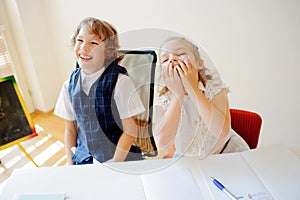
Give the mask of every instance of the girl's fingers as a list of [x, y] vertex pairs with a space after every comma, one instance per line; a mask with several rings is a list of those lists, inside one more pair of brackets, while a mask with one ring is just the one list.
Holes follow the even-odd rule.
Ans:
[[180, 77], [182, 77], [184, 72], [181, 66], [177, 65], [175, 66], [176, 72], [177, 73], [178, 72]]
[[173, 73], [172, 62], [170, 62], [168, 66], [169, 77], [170, 76], [172, 79], [174, 77]]
[[171, 63], [169, 63], [169, 64], [163, 67], [163, 74], [165, 78], [169, 77], [169, 70]]
[[191, 68], [190, 64], [184, 60], [185, 61], [180, 61], [182, 60], [178, 61], [180, 64], [180, 65], [185, 73], [187, 73]]
[[178, 62], [183, 72], [186, 73], [188, 70], [188, 66], [180, 60], [178, 60]]
[[188, 70], [193, 69], [194, 69], [194, 67], [191, 62], [188, 56], [187, 58], [183, 60], [183, 61], [185, 65], [185, 67], [186, 65]]
[[184, 60], [184, 62], [188, 69], [190, 69], [192, 66], [190, 61], [188, 57], [187, 59]]

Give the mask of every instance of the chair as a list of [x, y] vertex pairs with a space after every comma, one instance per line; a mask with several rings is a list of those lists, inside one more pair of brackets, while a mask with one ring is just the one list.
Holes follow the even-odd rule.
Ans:
[[152, 130], [152, 122], [153, 114], [152, 110], [154, 95], [154, 91], [155, 69], [157, 60], [157, 56], [154, 50], [120, 50], [120, 53], [123, 54], [123, 58], [120, 63], [120, 65], [126, 68], [129, 76], [133, 82], [140, 97], [146, 109], [145, 112], [136, 116], [137, 121], [135, 122], [139, 125], [138, 136], [133, 143], [140, 147], [145, 157], [153, 157], [157, 155], [157, 149], [153, 135]]
[[[146, 110], [145, 112], [136, 116], [136, 122], [139, 126], [138, 135], [134, 142], [138, 146], [141, 148], [142, 152], [145, 157], [153, 157], [157, 155], [157, 149], [153, 135], [152, 130], [152, 121], [153, 114], [152, 110], [154, 95], [154, 91], [155, 69], [157, 60], [157, 56], [155, 51], [151, 50], [120, 50], [120, 55], [124, 58], [118, 63], [122, 66], [125, 67], [127, 71], [129, 76], [133, 82], [136, 88], [137, 92], [141, 98]], [[76, 68], [80, 68], [77, 62], [76, 63]]]
[[233, 130], [237, 133], [246, 141], [250, 148], [251, 149], [257, 148], [261, 127], [262, 123], [262, 119], [260, 115], [254, 112], [238, 109], [230, 109], [231, 119], [231, 126]]

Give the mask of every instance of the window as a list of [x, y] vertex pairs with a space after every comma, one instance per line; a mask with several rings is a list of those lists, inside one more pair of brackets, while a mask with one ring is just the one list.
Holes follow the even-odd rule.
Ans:
[[8, 51], [7, 44], [2, 30], [4, 29], [3, 26], [0, 26], [0, 78], [6, 77], [14, 74], [13, 66], [10, 55]]

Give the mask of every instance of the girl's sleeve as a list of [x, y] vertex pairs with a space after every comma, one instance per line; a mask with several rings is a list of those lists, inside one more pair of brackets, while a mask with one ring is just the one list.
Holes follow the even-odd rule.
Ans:
[[217, 72], [213, 73], [214, 72], [208, 72], [212, 78], [212, 79], [207, 81], [207, 84], [205, 88], [205, 95], [207, 99], [211, 101], [214, 97], [215, 96], [220, 92], [221, 92], [222, 89], [226, 89], [228, 93], [229, 92], [230, 92], [228, 87], [221, 79], [218, 73]]

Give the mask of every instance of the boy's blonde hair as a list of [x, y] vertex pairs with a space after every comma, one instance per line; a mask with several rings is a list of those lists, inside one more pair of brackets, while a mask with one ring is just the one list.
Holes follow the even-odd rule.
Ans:
[[104, 42], [105, 42], [105, 63], [104, 63], [106, 67], [112, 63], [112, 62], [117, 63], [122, 59], [122, 56], [118, 54], [120, 53], [118, 52], [119, 46], [119, 42], [117, 30], [110, 24], [108, 22], [91, 17], [86, 17], [88, 18], [83, 19], [75, 28], [71, 37], [71, 44], [75, 47], [76, 39], [82, 27], [86, 26], [91, 34], [95, 34], [97, 36]]

